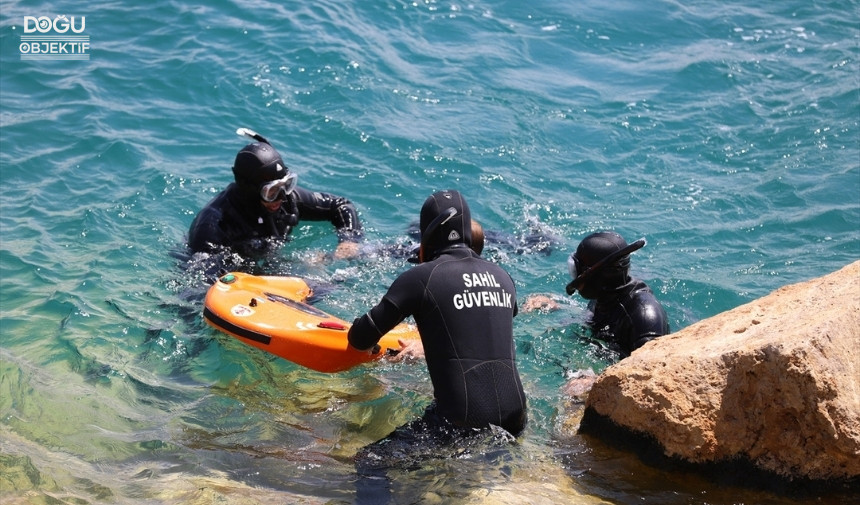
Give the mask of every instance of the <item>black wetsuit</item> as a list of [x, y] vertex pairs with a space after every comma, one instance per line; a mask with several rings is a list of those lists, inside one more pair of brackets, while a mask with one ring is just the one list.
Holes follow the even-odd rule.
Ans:
[[285, 239], [300, 220], [323, 221], [328, 220], [335, 226], [340, 240], [359, 240], [362, 235], [362, 228], [354, 205], [347, 199], [326, 193], [315, 192], [296, 187], [275, 213], [268, 212], [254, 195], [248, 196], [238, 184], [232, 183], [201, 210], [190, 226], [188, 244], [192, 252], [215, 251], [224, 247], [234, 248], [241, 254], [258, 251], [267, 248], [270, 238]]
[[464, 244], [458, 244], [445, 249], [434, 259], [411, 268], [397, 278], [379, 304], [355, 321], [349, 332], [349, 343], [359, 349], [369, 349], [388, 331], [408, 316], [413, 316], [419, 330], [434, 391], [435, 401], [423, 419], [428, 422], [438, 416], [457, 427], [466, 428], [485, 428], [496, 424], [515, 436], [524, 429], [527, 417], [526, 401], [516, 364], [513, 337], [513, 318], [517, 312], [515, 287], [511, 278], [501, 267], [480, 257]]
[[618, 288], [610, 294], [589, 302], [588, 308], [591, 312], [588, 322], [594, 333], [594, 337], [608, 343], [624, 357], [629, 356], [631, 352], [649, 341], [666, 334], [670, 331], [666, 312], [647, 285], [639, 279], [630, 278], [629, 282]]

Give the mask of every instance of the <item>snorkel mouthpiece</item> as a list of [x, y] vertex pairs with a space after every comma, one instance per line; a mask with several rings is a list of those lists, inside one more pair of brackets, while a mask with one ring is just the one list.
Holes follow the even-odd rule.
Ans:
[[576, 286], [578, 285], [576, 281], [577, 280], [574, 280], [567, 284], [565, 290], [567, 294], [568, 295], [572, 295], [576, 292], [577, 288]]

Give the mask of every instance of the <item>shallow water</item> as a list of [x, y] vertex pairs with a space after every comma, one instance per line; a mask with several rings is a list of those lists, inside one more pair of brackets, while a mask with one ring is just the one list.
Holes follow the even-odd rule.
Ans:
[[[518, 357], [531, 407], [529, 427], [502, 468], [469, 456], [392, 476], [398, 504], [437, 500], [512, 503], [799, 503], [784, 493], [735, 487], [681, 470], [650, 467], [631, 455], [569, 434], [564, 421], [575, 414], [558, 394], [567, 375], [580, 368], [603, 369], [607, 357], [576, 338], [585, 303], [563, 296], [567, 254], [591, 231], [612, 227], [630, 240], [646, 236], [648, 245], [633, 256], [633, 271], [655, 288], [676, 330], [764, 295], [779, 287], [829, 273], [860, 258], [860, 33], [857, 2], [786, 2], [758, 7], [710, 0], [693, 2], [459, 3], [451, 2], [213, 2], [197, 7], [169, 1], [145, 5], [117, 2], [83, 8], [63, 0], [44, 7], [6, 1], [0, 14], [0, 167], [0, 309], [0, 488], [4, 497], [29, 502], [208, 503], [213, 500], [350, 503], [355, 497], [354, 451], [420, 414], [432, 391], [421, 364], [376, 364], [333, 375], [315, 373], [248, 348], [204, 325], [199, 313], [206, 278], [183, 261], [184, 236], [195, 212], [231, 180], [231, 161], [244, 142], [233, 131], [249, 126], [272, 140], [305, 186], [348, 196], [360, 210], [368, 235], [367, 257], [348, 263], [323, 258], [335, 242], [326, 224], [303, 225], [283, 251], [254, 266], [263, 272], [301, 275], [326, 289], [317, 305], [349, 320], [370, 307], [407, 262], [375, 253], [404, 239], [426, 195], [449, 186], [464, 192], [478, 221], [505, 240], [488, 244], [486, 255], [510, 271], [522, 298], [530, 292], [553, 293], [564, 307], [553, 314], [520, 314], [516, 329]], [[19, 55], [24, 16], [84, 15], [92, 53], [87, 61], [22, 61]], [[525, 241], [535, 231], [552, 239], [548, 250]], [[843, 497], [824, 496], [818, 503], [838, 503]]]

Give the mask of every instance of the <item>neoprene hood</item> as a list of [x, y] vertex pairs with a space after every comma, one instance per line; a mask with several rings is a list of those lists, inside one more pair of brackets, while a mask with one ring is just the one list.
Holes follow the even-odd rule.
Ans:
[[457, 190], [446, 190], [434, 193], [424, 201], [420, 214], [421, 248], [422, 261], [429, 261], [436, 257], [441, 250], [453, 245], [460, 244], [471, 245], [471, 215], [469, 207], [462, 195]]
[[581, 296], [588, 299], [598, 298], [602, 295], [611, 292], [628, 281], [630, 260], [629, 254], [645, 245], [645, 240], [641, 239], [629, 244], [617, 233], [609, 231], [604, 231], [591, 234], [581, 241], [576, 250], [569, 259], [570, 274], [573, 279], [566, 287], [568, 295], [579, 289]]
[[236, 182], [241, 185], [249, 186], [258, 191], [263, 184], [270, 181], [282, 178], [288, 174], [289, 170], [276, 150], [270, 144], [262, 142], [250, 143], [239, 151], [236, 157], [232, 168]]

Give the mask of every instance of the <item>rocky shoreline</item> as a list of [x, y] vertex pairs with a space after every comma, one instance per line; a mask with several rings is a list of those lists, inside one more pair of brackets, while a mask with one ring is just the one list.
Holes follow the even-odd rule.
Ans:
[[664, 464], [683, 464], [706, 470], [709, 474], [741, 484], [810, 489], [856, 488], [860, 483], [860, 260], [830, 275], [778, 289], [767, 296], [705, 320], [651, 342], [600, 373], [588, 394], [578, 433], [637, 451], [643, 460]]

